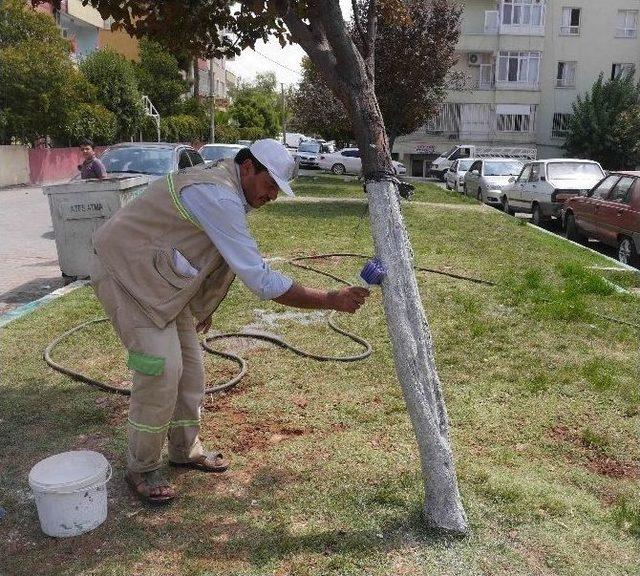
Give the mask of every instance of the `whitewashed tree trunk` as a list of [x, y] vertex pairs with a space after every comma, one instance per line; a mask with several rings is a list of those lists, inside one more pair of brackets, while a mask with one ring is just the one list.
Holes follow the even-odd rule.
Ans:
[[418, 289], [410, 244], [401, 213], [396, 185], [388, 179], [379, 181], [378, 175], [394, 173], [382, 115], [375, 95], [373, 71], [373, 51], [375, 32], [375, 0], [369, 0], [369, 21], [367, 28], [369, 43], [367, 63], [348, 35], [338, 0], [308, 0], [308, 24], [302, 21], [288, 0], [275, 0], [278, 10], [288, 27], [295, 42], [301, 45], [318, 68], [326, 83], [343, 102], [352, 120], [355, 136], [362, 156], [362, 171], [366, 178], [366, 189], [369, 197], [370, 217], [376, 253], [387, 268], [388, 273], [383, 283], [384, 306], [397, 374], [418, 442], [425, 489], [424, 518], [428, 527], [464, 534], [469, 529], [458, 488], [448, 429], [448, 418], [434, 359], [431, 336]]
[[448, 431], [448, 418], [433, 354], [433, 345], [425, 312], [421, 301], [413, 265], [412, 251], [400, 209], [396, 186], [390, 181], [368, 181], [365, 186], [369, 197], [370, 218], [376, 254], [389, 270], [382, 287], [385, 312], [390, 340], [392, 344], [396, 371], [404, 396], [418, 443], [424, 482], [425, 499], [424, 506], [424, 517], [428, 526], [463, 534], [467, 532], [468, 525], [458, 489], [452, 451]]

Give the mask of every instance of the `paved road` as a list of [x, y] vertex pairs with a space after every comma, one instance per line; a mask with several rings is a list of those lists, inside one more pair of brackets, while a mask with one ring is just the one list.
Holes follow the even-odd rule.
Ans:
[[0, 189], [0, 261], [2, 266], [0, 276], [0, 314], [38, 298], [63, 285], [58, 262], [47, 198], [43, 195], [41, 187], [18, 187], [7, 189]]

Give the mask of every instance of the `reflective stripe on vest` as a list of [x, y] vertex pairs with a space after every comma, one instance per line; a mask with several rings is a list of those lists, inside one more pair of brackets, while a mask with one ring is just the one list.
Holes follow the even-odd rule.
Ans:
[[175, 190], [172, 174], [167, 174], [167, 180], [169, 193], [175, 206], [177, 210], [179, 215], [184, 219], [188, 221], [201, 230], [203, 229], [198, 222], [190, 216], [188, 212], [182, 204], [180, 199]]

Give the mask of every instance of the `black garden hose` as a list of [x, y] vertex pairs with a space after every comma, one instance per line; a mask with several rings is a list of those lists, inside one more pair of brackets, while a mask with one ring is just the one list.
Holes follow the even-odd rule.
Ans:
[[[240, 371], [229, 380], [222, 384], [205, 389], [205, 393], [210, 394], [224, 391], [233, 387], [245, 376], [248, 368], [245, 360], [237, 355], [213, 349], [208, 343], [212, 341], [233, 338], [247, 338], [261, 340], [273, 343], [300, 356], [320, 361], [349, 362], [359, 361], [367, 358], [372, 352], [372, 347], [368, 341], [337, 326], [334, 320], [335, 311], [331, 311], [328, 318], [328, 324], [331, 329], [355, 342], [364, 349], [360, 354], [345, 356], [327, 356], [310, 353], [296, 347], [277, 337], [258, 333], [246, 332], [232, 332], [207, 336], [201, 344], [205, 351], [215, 355], [232, 361], [238, 364]], [[55, 348], [70, 336], [93, 324], [107, 321], [107, 317], [103, 317], [85, 322], [61, 334], [48, 344], [43, 355], [45, 361], [51, 368], [68, 376], [75, 380], [91, 385], [103, 390], [124, 395], [130, 395], [130, 390], [111, 385], [92, 378], [66, 367], [53, 360], [51, 356]], [[328, 272], [302, 264], [301, 261], [323, 259], [334, 257], [352, 257], [368, 260], [370, 256], [353, 253], [331, 253], [309, 256], [296, 257], [286, 262], [290, 265], [328, 277], [345, 285], [351, 285], [349, 282]], [[493, 286], [493, 282], [434, 269], [415, 267], [416, 271], [440, 274], [453, 278]]]

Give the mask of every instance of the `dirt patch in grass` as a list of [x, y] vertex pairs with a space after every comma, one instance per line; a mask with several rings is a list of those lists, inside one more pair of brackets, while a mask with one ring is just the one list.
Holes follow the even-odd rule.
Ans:
[[565, 425], [556, 425], [550, 429], [550, 435], [555, 441], [559, 442], [568, 443], [578, 448], [580, 457], [585, 467], [590, 471], [599, 475], [619, 479], [635, 479], [640, 478], [640, 466], [634, 463], [625, 461], [621, 461], [611, 456], [606, 454], [599, 448], [585, 440], [585, 434], [572, 429]]
[[[284, 441], [297, 437], [314, 433], [313, 428], [296, 426], [279, 419], [263, 414], [257, 419], [251, 412], [234, 407], [232, 401], [233, 396], [228, 394], [208, 398], [202, 409], [216, 414], [211, 420], [216, 430], [210, 432], [210, 437], [223, 442], [228, 440], [230, 450], [237, 454], [245, 454], [251, 451], [263, 451]], [[231, 431], [230, 435], [224, 432]]]

